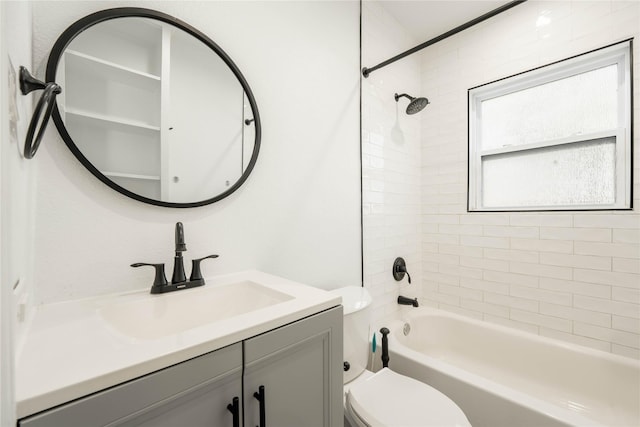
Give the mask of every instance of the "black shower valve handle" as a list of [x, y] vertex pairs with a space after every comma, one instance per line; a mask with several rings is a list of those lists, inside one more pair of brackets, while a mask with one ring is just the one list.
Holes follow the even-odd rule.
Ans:
[[201, 271], [200, 265], [201, 261], [205, 260], [206, 259], [212, 259], [220, 257], [218, 256], [220, 255], [212, 254], [214, 255], [210, 255], [197, 259], [193, 259], [192, 262], [192, 269], [189, 281], [193, 281], [202, 280], [203, 278]]
[[404, 277], [405, 273], [408, 279], [408, 283], [411, 284], [411, 278], [407, 270], [405, 260], [401, 257], [397, 257], [394, 262], [392, 271], [394, 279], [397, 281], [401, 281]]
[[405, 267], [401, 267], [400, 272], [404, 272], [407, 276], [408, 280], [408, 284], [411, 284], [411, 278], [407, 270], [406, 269], [406, 265]]
[[167, 286], [168, 282], [166, 276], [165, 277], [164, 263], [153, 264], [151, 263], [135, 263], [130, 265], [133, 267], [150, 266], [155, 268], [155, 276], [153, 284], [153, 287], [158, 287]]

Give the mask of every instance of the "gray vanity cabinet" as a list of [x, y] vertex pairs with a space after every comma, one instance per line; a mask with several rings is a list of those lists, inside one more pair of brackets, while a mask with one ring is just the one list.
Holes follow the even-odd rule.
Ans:
[[241, 399], [242, 381], [242, 344], [238, 343], [99, 392], [18, 421], [20, 427], [159, 426], [175, 427], [180, 426], [232, 426], [232, 414], [225, 408], [235, 395]]
[[[323, 313], [255, 337], [245, 342], [244, 400], [245, 427], [264, 426], [260, 419], [260, 413], [262, 409], [268, 427], [327, 427], [343, 425], [342, 381], [342, 306]], [[260, 395], [264, 395], [264, 402], [259, 401]]]
[[[237, 396], [238, 408], [237, 426], [254, 427], [328, 427], [341, 425], [343, 419], [342, 406], [342, 307], [340, 306], [240, 342], [37, 414], [20, 420], [19, 427], [89, 427], [94, 426], [125, 427], [197, 427], [201, 426], [234, 427], [233, 415], [227, 408]], [[262, 404], [253, 396], [262, 389], [264, 397]], [[260, 410], [266, 418], [266, 422], [260, 422]], [[243, 381], [245, 394], [243, 408]]]

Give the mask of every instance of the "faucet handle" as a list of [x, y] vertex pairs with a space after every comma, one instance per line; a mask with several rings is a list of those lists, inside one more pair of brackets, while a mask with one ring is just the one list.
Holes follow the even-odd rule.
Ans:
[[203, 280], [203, 279], [200, 267], [200, 262], [203, 260], [211, 258], [216, 258], [219, 256], [214, 254], [215, 255], [209, 255], [202, 258], [192, 260], [192, 270], [190, 278], [189, 281]]
[[155, 268], [155, 276], [152, 288], [152, 294], [153, 292], [153, 288], [157, 288], [167, 286], [168, 282], [165, 275], [164, 268], [164, 263], [155, 264], [147, 263], [135, 263], [130, 265], [132, 267], [151, 266]]
[[404, 277], [406, 273], [408, 279], [408, 283], [411, 284], [411, 278], [407, 270], [405, 260], [401, 257], [397, 257], [394, 262], [392, 272], [393, 272], [393, 276], [396, 281], [401, 281]]

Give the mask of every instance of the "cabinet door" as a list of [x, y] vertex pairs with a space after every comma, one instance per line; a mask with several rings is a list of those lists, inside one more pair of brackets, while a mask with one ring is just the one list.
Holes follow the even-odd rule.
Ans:
[[[38, 427], [147, 426], [188, 427], [208, 426], [233, 427], [233, 416], [226, 408], [236, 396], [241, 402], [242, 384], [242, 344], [235, 344], [145, 376], [19, 421], [19, 427]], [[241, 408], [238, 423], [242, 425]]]
[[[328, 427], [342, 425], [343, 420], [342, 385], [342, 307], [340, 306], [266, 333], [245, 341], [244, 405], [245, 427]], [[260, 393], [262, 387], [264, 399], [261, 403], [255, 396]], [[264, 420], [260, 417], [261, 409], [264, 413]]]
[[[242, 426], [241, 390], [241, 371], [226, 373], [209, 381], [205, 385], [180, 393], [130, 416], [109, 425], [109, 426], [128, 427], [234, 427]], [[238, 421], [234, 421], [234, 415], [227, 408], [233, 401], [234, 396], [237, 401], [236, 417]]]

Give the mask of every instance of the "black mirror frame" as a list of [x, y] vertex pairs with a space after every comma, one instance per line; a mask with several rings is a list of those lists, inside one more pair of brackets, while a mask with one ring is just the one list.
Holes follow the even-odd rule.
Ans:
[[240, 178], [227, 190], [209, 199], [195, 202], [178, 203], [162, 201], [145, 197], [121, 187], [102, 174], [83, 154], [73, 141], [66, 128], [59, 113], [57, 101], [54, 106], [52, 116], [57, 129], [67, 146], [79, 161], [95, 176], [111, 188], [122, 194], [138, 201], [158, 206], [177, 208], [186, 208], [204, 206], [218, 201], [227, 197], [236, 191], [247, 179], [254, 167], [258, 156], [261, 140], [261, 122], [255, 98], [246, 80], [239, 69], [227, 54], [210, 38], [192, 26], [170, 15], [150, 9], [127, 7], [101, 10], [84, 17], [72, 24], [59, 36], [50, 53], [46, 69], [46, 81], [54, 81], [60, 60], [67, 47], [75, 37], [85, 30], [99, 23], [116, 18], [129, 17], [139, 17], [155, 19], [177, 27], [199, 40], [206, 45], [218, 55], [232, 71], [240, 83], [250, 104], [253, 115], [255, 130], [255, 141], [251, 159]]

